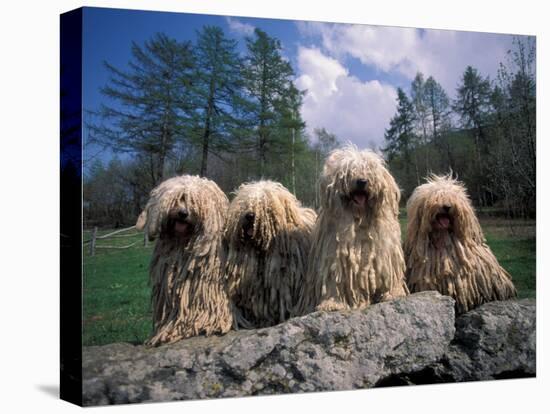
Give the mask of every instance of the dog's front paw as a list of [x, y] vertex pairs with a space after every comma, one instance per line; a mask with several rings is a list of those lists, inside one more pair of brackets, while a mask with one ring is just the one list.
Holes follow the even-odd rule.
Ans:
[[324, 300], [316, 307], [317, 312], [318, 311], [326, 311], [328, 312], [345, 310], [349, 308], [347, 305], [342, 302], [334, 300], [335, 299], [332, 298]]

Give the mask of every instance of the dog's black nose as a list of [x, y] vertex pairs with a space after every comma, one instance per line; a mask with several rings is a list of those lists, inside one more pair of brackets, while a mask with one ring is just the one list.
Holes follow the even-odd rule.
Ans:
[[450, 205], [444, 205], [443, 207], [444, 211], [448, 213], [450, 211], [451, 207]]
[[250, 222], [254, 220], [255, 216], [256, 215], [252, 212], [248, 212], [245, 216], [246, 220]]
[[184, 220], [188, 217], [189, 213], [188, 213], [187, 209], [183, 208], [178, 211], [177, 216], [178, 220]]
[[358, 189], [364, 189], [367, 183], [367, 180], [363, 179], [358, 179], [356, 182]]

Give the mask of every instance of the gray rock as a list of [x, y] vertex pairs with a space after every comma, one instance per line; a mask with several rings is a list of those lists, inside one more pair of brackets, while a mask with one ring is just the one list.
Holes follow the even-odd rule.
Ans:
[[445, 373], [445, 377], [454, 381], [467, 381], [536, 376], [536, 306], [533, 298], [519, 301], [508, 301], [488, 303], [457, 318], [456, 325], [457, 329], [455, 337], [445, 357], [437, 368]]
[[504, 301], [487, 303], [456, 318], [456, 333], [443, 357], [438, 361], [414, 372], [402, 372], [384, 379], [377, 385], [384, 386], [453, 382], [532, 377], [536, 376], [536, 304], [534, 299], [526, 299], [519, 301]]
[[119, 344], [85, 348], [83, 352], [83, 398], [85, 406], [150, 401], [160, 401], [351, 389], [388, 385], [497, 378], [520, 373], [533, 374], [535, 365], [535, 332], [534, 301], [491, 303], [458, 318], [455, 331], [454, 301], [435, 292], [423, 292], [389, 302], [374, 305], [364, 310], [333, 312], [318, 312], [290, 320], [277, 326], [258, 330], [234, 331], [220, 337], [196, 337], [156, 348]]

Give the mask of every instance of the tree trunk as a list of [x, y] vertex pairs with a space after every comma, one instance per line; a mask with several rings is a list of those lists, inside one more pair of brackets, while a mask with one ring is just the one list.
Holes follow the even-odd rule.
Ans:
[[295, 196], [296, 194], [296, 183], [295, 162], [295, 129], [293, 124], [292, 129], [292, 138], [291, 159], [291, 174], [292, 192]]
[[206, 177], [207, 175], [207, 163], [208, 159], [209, 141], [209, 136], [210, 134], [209, 127], [207, 126], [204, 133], [203, 137], [202, 154], [201, 166], [200, 171], [200, 176], [202, 177]]
[[157, 181], [155, 182], [155, 186], [159, 184], [163, 181], [164, 175], [165, 154], [164, 151], [160, 153], [159, 154], [159, 158], [157, 166], [157, 174], [156, 172], [157, 177]]
[[263, 178], [264, 177], [265, 169], [265, 143], [264, 132], [265, 134], [264, 127], [263, 123], [264, 124], [263, 120], [261, 120], [259, 131], [259, 142], [258, 146], [259, 160], [260, 161], [259, 166], [259, 178]]
[[425, 161], [425, 171], [426, 173], [431, 170], [430, 169], [429, 155], [428, 146], [428, 136], [426, 122], [426, 113], [424, 110], [424, 114], [422, 116], [422, 122], [423, 138]]
[[206, 110], [206, 115], [205, 124], [202, 142], [202, 156], [200, 174], [201, 177], [207, 177], [207, 166], [209, 150], [209, 143], [211, 131], [210, 125], [211, 123], [211, 117], [213, 109], [213, 95], [211, 95], [208, 102], [208, 106]]
[[149, 169], [150, 175], [152, 182], [151, 182], [153, 187], [155, 187], [157, 182], [156, 176], [155, 173], [156, 169], [154, 163], [154, 157], [152, 153], [150, 153], [149, 156]]
[[479, 204], [483, 207], [486, 207], [485, 199], [481, 185], [481, 180], [483, 176], [483, 172], [481, 160], [481, 153], [478, 133], [474, 132], [474, 136], [475, 146], [477, 170], [476, 184], [477, 196]]
[[267, 73], [266, 58], [264, 55], [262, 65], [262, 80], [260, 98], [260, 116], [259, 139], [259, 157], [260, 161], [259, 170], [259, 174], [260, 178], [263, 178], [265, 173], [266, 151], [266, 147], [265, 149], [267, 139], [265, 119], [268, 107], [267, 96]]
[[414, 150], [414, 163], [416, 176], [417, 186], [420, 185], [420, 178], [418, 164], [418, 156], [416, 150]]
[[320, 205], [320, 193], [319, 186], [317, 182], [317, 180], [319, 176], [319, 172], [320, 166], [319, 167], [320, 158], [319, 154], [320, 150], [316, 149], [315, 155], [316, 153], [315, 171], [315, 175], [313, 184], [315, 189], [315, 208], [318, 209]]
[[[214, 101], [216, 93], [216, 79], [218, 75], [218, 65], [216, 61], [210, 78], [207, 105], [205, 112], [205, 121], [202, 146], [202, 156], [200, 174], [201, 177], [207, 177], [207, 170], [210, 139], [212, 118], [214, 111]], [[216, 37], [215, 48], [215, 55], [218, 56], [219, 43], [219, 39]]]
[[445, 145], [447, 150], [447, 153], [449, 168], [452, 171], [454, 171], [454, 159], [452, 154], [451, 147], [449, 141], [448, 136], [447, 136]]
[[156, 176], [157, 174], [157, 180], [154, 184], [156, 185], [163, 181], [164, 177], [164, 171], [165, 161], [167, 153], [167, 143], [170, 132], [167, 125], [166, 126], [166, 120], [162, 127], [161, 134], [161, 142], [158, 157], [157, 171]]

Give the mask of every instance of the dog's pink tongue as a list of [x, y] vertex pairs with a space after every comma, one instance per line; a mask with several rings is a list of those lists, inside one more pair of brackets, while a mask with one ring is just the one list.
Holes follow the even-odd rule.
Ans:
[[363, 207], [366, 201], [366, 195], [361, 193], [357, 194], [356, 193], [353, 197], [354, 202], [359, 205]]
[[177, 221], [175, 224], [174, 228], [176, 232], [181, 233], [186, 233], [188, 228], [188, 224], [186, 223], [182, 223]]
[[254, 232], [254, 231], [253, 227], [251, 227], [247, 229], [247, 235], [249, 236], [253, 236]]
[[447, 216], [441, 216], [438, 218], [438, 222], [441, 228], [447, 229], [449, 227], [450, 223], [449, 217]]

